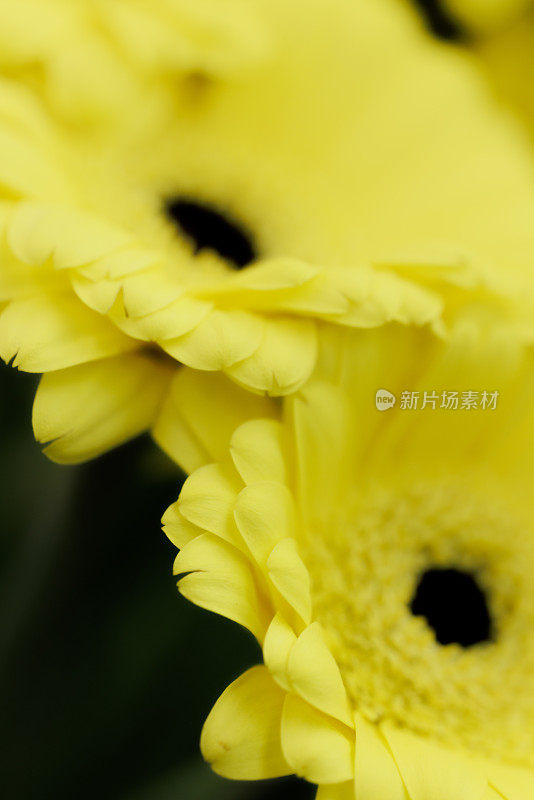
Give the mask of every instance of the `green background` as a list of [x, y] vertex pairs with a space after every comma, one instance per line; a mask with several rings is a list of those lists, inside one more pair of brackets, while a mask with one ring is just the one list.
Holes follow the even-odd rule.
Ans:
[[61, 467], [46, 460], [31, 433], [31, 407], [37, 379], [2, 366], [0, 373], [1, 446], [0, 451], [0, 787], [5, 800], [81, 800], [88, 798], [123, 800], [291, 799], [312, 798], [315, 790], [294, 778], [250, 784], [219, 779], [200, 759], [198, 744], [203, 718], [226, 685], [261, 657], [252, 636], [238, 626], [193, 606], [178, 595], [171, 572], [175, 549], [160, 531], [160, 515], [177, 496], [184, 475], [144, 436], [91, 463], [75, 467]]

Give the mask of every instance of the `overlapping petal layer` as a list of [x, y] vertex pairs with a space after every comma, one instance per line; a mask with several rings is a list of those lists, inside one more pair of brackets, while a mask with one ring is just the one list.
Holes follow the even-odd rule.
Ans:
[[[319, 799], [426, 800], [430, 798], [528, 800], [534, 788], [533, 594], [529, 577], [534, 559], [531, 498], [528, 487], [533, 467], [534, 417], [528, 400], [534, 388], [534, 340], [532, 328], [479, 299], [449, 312], [449, 337], [444, 340], [412, 326], [387, 325], [365, 332], [330, 330], [321, 338], [321, 355], [312, 381], [279, 409], [273, 404], [270, 419], [249, 419], [236, 429], [226, 454], [191, 475], [163, 520], [166, 532], [180, 550], [175, 566], [179, 588], [188, 598], [249, 627], [262, 645], [264, 664], [244, 674], [224, 692], [208, 718], [201, 737], [204, 756], [220, 774], [237, 779], [265, 778], [294, 772], [319, 785]], [[410, 600], [420, 577], [433, 569], [465, 570], [484, 587], [494, 628], [491, 638], [471, 646], [441, 643], [429, 619], [411, 612]], [[411, 389], [422, 399], [435, 393], [438, 399], [411, 410], [400, 402], [403, 391]], [[386, 387], [398, 397], [394, 408], [384, 412], [375, 407], [375, 393]], [[476, 395], [479, 406], [445, 406], [443, 393]], [[452, 624], [471, 613], [444, 595], [441, 606], [450, 610]], [[486, 407], [484, 391], [499, 391], [496, 408]], [[208, 388], [210, 376], [192, 376]]]
[[110, 3], [105, 0], [82, 0], [74, 3], [69, 0], [1, 0], [0, 5], [0, 68], [5, 73], [31, 85], [46, 99], [52, 110], [69, 123], [100, 128], [123, 123], [142, 102], [145, 112], [156, 113], [164, 94], [172, 88], [181, 89], [185, 100], [189, 93], [195, 94], [195, 84], [248, 67], [264, 57], [270, 48], [264, 29], [248, 5], [240, 0], [202, 0], [195, 2], [188, 0], [120, 0]]
[[[0, 351], [20, 368], [41, 371], [68, 369], [98, 360], [139, 353], [153, 361], [155, 375], [175, 361], [199, 370], [222, 371], [239, 385], [259, 394], [284, 395], [305, 384], [316, 363], [318, 328], [324, 323], [365, 328], [393, 321], [444, 328], [441, 312], [444, 297], [477, 274], [465, 265], [484, 263], [484, 277], [473, 280], [496, 287], [492, 273], [499, 274], [503, 293], [515, 292], [516, 280], [529, 281], [533, 247], [534, 176], [531, 155], [516, 128], [501, 116], [468, 59], [432, 46], [408, 11], [388, 0], [336, 0], [333, 9], [322, 2], [189, 3], [184, 0], [85, 2], [45, 1], [43, 23], [14, 38], [33, 2], [15, 4], [6, 0], [0, 6], [5, 22], [5, 78], [0, 86], [0, 188], [3, 232], [0, 286], [6, 307], [0, 322]], [[163, 391], [163, 420], [156, 423], [158, 441], [176, 457], [179, 440], [187, 450], [182, 463], [201, 458], [202, 446], [171, 420], [180, 381], [175, 381], [171, 399]], [[246, 241], [250, 260], [244, 262], [220, 243], [220, 227]], [[179, 213], [185, 205], [205, 221], [199, 231]], [[206, 222], [206, 212], [218, 220], [217, 236]], [[104, 110], [120, 95], [120, 102], [111, 118]]]

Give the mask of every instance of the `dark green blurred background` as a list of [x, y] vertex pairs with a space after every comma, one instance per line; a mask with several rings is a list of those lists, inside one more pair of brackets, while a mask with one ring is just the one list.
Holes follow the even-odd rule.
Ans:
[[225, 686], [260, 658], [254, 639], [238, 626], [195, 607], [179, 597], [171, 571], [175, 550], [160, 531], [159, 520], [166, 507], [176, 499], [183, 475], [144, 437], [92, 463], [76, 467], [61, 467], [48, 462], [33, 440], [30, 418], [36, 378], [2, 367], [0, 371], [1, 448], [0, 521], [0, 683], [0, 792], [6, 800], [68, 799], [169, 800], [312, 798], [314, 790], [294, 778], [260, 783], [230, 782], [214, 776], [199, 756], [198, 741], [203, 719]]

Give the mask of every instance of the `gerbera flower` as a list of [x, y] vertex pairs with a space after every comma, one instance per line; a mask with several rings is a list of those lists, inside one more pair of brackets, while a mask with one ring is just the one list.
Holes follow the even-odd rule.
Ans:
[[[422, 33], [415, 15], [391, 0], [335, 0], [334, 5], [321, 2], [257, 0], [247, 6], [271, 47], [260, 61], [222, 75], [195, 67], [196, 90], [184, 97], [193, 76], [186, 66], [172, 82], [160, 80], [166, 100], [145, 107], [143, 91], [130, 100], [125, 122], [95, 139], [94, 128], [73, 131], [60, 126], [61, 147], [75, 150], [69, 168], [80, 205], [135, 233], [144, 245], [172, 251], [176, 263], [207, 247], [224, 256], [218, 270], [282, 256], [324, 266], [364, 263], [427, 245], [486, 260], [508, 270], [529, 265], [534, 236], [530, 223], [534, 200], [532, 156], [516, 127], [499, 112], [472, 64], [460, 53], [438, 48]], [[140, 2], [96, 3], [96, 8], [139, 8]], [[210, 6], [201, 1], [198, 13], [209, 19]], [[513, 207], [503, 221], [503, 195]], [[240, 31], [241, 15], [236, 11], [230, 18]], [[172, 7], [187, 8], [183, 0], [167, 0]], [[155, 18], [163, 0], [155, 4]]]
[[474, 33], [489, 33], [497, 30], [501, 30], [515, 20], [532, 5], [532, 0], [486, 0], [482, 2], [478, 0], [415, 0], [422, 8], [426, 8], [428, 13], [432, 13], [432, 6], [437, 7], [443, 15], [450, 14], [458, 24], [463, 26], [465, 31], [468, 35]]
[[524, 14], [515, 18], [510, 24], [474, 42], [474, 51], [492, 88], [505, 105], [511, 109], [525, 125], [532, 139], [534, 135], [534, 94], [531, 77], [534, 67], [534, 4], [530, 2]]
[[[532, 321], [521, 327], [485, 303], [476, 302], [455, 314], [447, 341], [410, 326], [385, 326], [369, 332], [338, 331], [326, 337], [320, 365], [309, 385], [285, 401], [280, 419], [248, 421], [236, 430], [224, 458], [193, 473], [164, 519], [166, 533], [180, 549], [174, 568], [181, 594], [199, 605], [241, 623], [255, 635], [263, 651], [263, 664], [247, 671], [222, 693], [205, 723], [201, 741], [203, 755], [219, 774], [233, 779], [260, 779], [295, 773], [318, 785], [321, 800], [359, 798], [427, 800], [526, 800], [534, 794], [534, 596], [531, 577], [534, 564], [532, 512], [534, 351]], [[382, 412], [374, 402], [383, 393], [397, 402]], [[417, 397], [416, 407], [405, 402], [407, 395]]]
[[[504, 28], [516, 19], [532, 4], [532, 0], [414, 0], [415, 4], [426, 14], [429, 22], [439, 34], [443, 35], [448, 25], [450, 30], [455, 30], [457, 38], [469, 37], [475, 34], [488, 33]], [[442, 31], [439, 25], [440, 18], [442, 22]]]
[[427, 26], [441, 38], [450, 39], [467, 47], [498, 99], [518, 116], [522, 123], [526, 124], [530, 137], [534, 136], [534, 94], [531, 77], [534, 66], [534, 3], [530, 0], [421, 0], [415, 0], [427, 22]]
[[[17, 84], [5, 83], [0, 96], [1, 178], [5, 226], [5, 301], [10, 303], [0, 321], [0, 352], [20, 368], [53, 373], [40, 387], [66, 379], [64, 371], [139, 348], [156, 365], [165, 398], [174, 360], [198, 369], [221, 371], [257, 393], [283, 394], [297, 389], [309, 376], [316, 358], [317, 319], [366, 328], [390, 320], [437, 323], [443, 290], [384, 268], [389, 264], [453, 264], [461, 273], [466, 262], [480, 259], [505, 273], [526, 272], [534, 252], [534, 183], [530, 154], [517, 133], [499, 114], [464, 58], [432, 47], [410, 16], [393, 4], [336, 0], [336, 5], [258, 2], [253, 7], [271, 47], [259, 60], [196, 82], [194, 92], [175, 90], [177, 78], [162, 81], [157, 103], [144, 107], [145, 91], [123, 97], [129, 109], [110, 126], [68, 125], [22, 90], [20, 81], [39, 87], [19, 74]], [[57, 458], [82, 458], [88, 447], [62, 455], [64, 433], [73, 431], [70, 409], [78, 413], [71, 392], [79, 377], [59, 388], [62, 430], [42, 424], [37, 401], [34, 423], [39, 439], [57, 438], [51, 453]], [[84, 366], [88, 393], [100, 393], [109, 380]], [[21, 291], [47, 305], [39, 318], [32, 305], [19, 300]], [[176, 457], [175, 448], [158, 424], [158, 441]], [[37, 338], [32, 322], [40, 318], [41, 335]], [[139, 7], [130, 0], [115, 7]]]
[[0, 68], [7, 74], [31, 85], [45, 98], [53, 111], [70, 123], [86, 125], [116, 122], [135, 109], [153, 107], [163, 91], [172, 89], [177, 93], [182, 83], [194, 85], [194, 77], [217, 78], [254, 63], [268, 51], [263, 29], [248, 3], [238, 0], [80, 0], [0, 0]]
[[[22, 370], [46, 373], [39, 388], [34, 409], [34, 428], [38, 439], [48, 444], [46, 451], [53, 459], [69, 462], [87, 459], [147, 428], [153, 428], [159, 443], [180, 461], [182, 457], [173, 444], [179, 420], [181, 398], [187, 403], [187, 379], [176, 375], [176, 359], [200, 369], [227, 371], [235, 380], [260, 391], [279, 395], [298, 387], [308, 376], [316, 360], [316, 318], [364, 327], [380, 324], [387, 319], [438, 324], [441, 311], [440, 291], [417, 285], [399, 275], [363, 267], [325, 270], [291, 259], [272, 259], [235, 274], [213, 253], [197, 257], [193, 276], [179, 259], [171, 261], [167, 252], [143, 247], [133, 233], [77, 208], [75, 186], [58, 164], [70, 155], [31, 96], [19, 86], [5, 81], [0, 87], [1, 186], [0, 223], [2, 248], [0, 266], [0, 355]], [[254, 400], [236, 397], [236, 407], [258, 408]], [[31, 200], [15, 199], [20, 195], [36, 198]]]

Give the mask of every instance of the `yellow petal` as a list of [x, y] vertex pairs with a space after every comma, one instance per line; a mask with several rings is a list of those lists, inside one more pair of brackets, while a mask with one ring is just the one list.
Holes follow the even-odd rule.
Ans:
[[293, 690], [314, 707], [334, 717], [352, 728], [354, 726], [351, 708], [338, 666], [325, 641], [321, 626], [318, 622], [314, 622], [301, 633], [289, 654], [288, 667], [288, 676]]
[[[534, 133], [534, 95], [530, 78], [531, 68], [531, 54], [534, 47], [534, 8], [531, 0], [502, 0], [502, 6], [523, 6], [524, 14], [518, 14], [516, 19], [512, 14], [506, 24], [489, 36], [481, 37], [474, 41], [473, 54], [476, 58], [478, 64], [483, 70], [485, 78], [501, 102], [518, 117], [520, 122], [525, 126], [531, 141]], [[477, 6], [489, 5], [478, 0]], [[483, 11], [479, 6], [477, 13]], [[500, 1], [494, 0], [491, 5]]]
[[531, 0], [444, 0], [444, 5], [456, 18], [476, 31], [489, 32], [504, 26], [527, 9]]
[[[184, 335], [196, 327], [212, 310], [211, 304], [186, 297], [181, 297], [166, 307], [136, 319], [135, 323], [143, 337], [156, 341], [164, 340]], [[131, 315], [126, 296], [124, 296], [124, 305], [126, 316]]]
[[91, 279], [86, 278], [80, 271], [77, 271], [70, 276], [73, 289], [82, 302], [90, 308], [99, 313], [103, 314], [107, 314], [116, 302], [120, 291], [120, 285], [116, 282], [103, 279], [96, 282]]
[[213, 534], [202, 534], [184, 546], [176, 558], [174, 565], [174, 574], [189, 573], [179, 580], [178, 587], [181, 594], [196, 605], [226, 617], [246, 627], [261, 642], [264, 637], [273, 612], [263, 598], [259, 596], [250, 567], [250, 563], [238, 549]]
[[[123, 293], [125, 310], [128, 316], [139, 317], [152, 314], [171, 304], [183, 294], [184, 289], [177, 279], [175, 273], [159, 265], [156, 268], [138, 271], [121, 279], [121, 285]], [[170, 334], [176, 336], [181, 335], [180, 331], [175, 334]]]
[[494, 789], [488, 785], [484, 794], [482, 800], [503, 800], [504, 795]]
[[312, 381], [288, 404], [292, 415], [295, 434], [297, 458], [297, 477], [301, 508], [312, 519], [318, 504], [330, 503], [332, 507], [336, 507], [346, 495], [347, 484], [352, 474], [350, 463], [350, 447], [353, 417], [346, 397], [337, 386]]
[[436, 293], [409, 281], [403, 280], [396, 275], [369, 268], [352, 268], [330, 269], [328, 275], [329, 283], [345, 296], [351, 307], [344, 315], [331, 317], [331, 321], [350, 326], [365, 328], [377, 326], [392, 321], [422, 325], [439, 319], [442, 311], [442, 301]]
[[284, 689], [288, 691], [291, 689], [287, 673], [288, 661], [291, 650], [296, 641], [296, 636], [289, 624], [287, 623], [280, 613], [277, 613], [271, 622], [266, 634], [263, 646], [264, 661], [276, 682]]
[[354, 734], [350, 729], [319, 711], [295, 695], [289, 694], [285, 702], [282, 717], [282, 747], [284, 755], [293, 770], [299, 775], [314, 783], [340, 783], [353, 779], [354, 765]]
[[172, 384], [165, 398], [151, 431], [155, 442], [181, 467], [185, 473], [191, 473], [213, 460], [206, 451], [199, 440], [195, 437], [191, 429], [182, 417], [178, 414], [173, 413], [170, 397], [172, 390]]
[[273, 401], [243, 391], [221, 373], [203, 373], [184, 368], [177, 371], [153, 431], [157, 443], [188, 473], [207, 463], [223, 460], [227, 455], [230, 438], [240, 423], [253, 418], [274, 416], [278, 411]]
[[[179, 298], [183, 293], [183, 288], [176, 278], [174, 274], [170, 274], [168, 270], [160, 268], [143, 270], [136, 272], [121, 279], [121, 284], [126, 314], [131, 317], [142, 317], [164, 308]], [[178, 331], [174, 336], [180, 336], [182, 331]]]
[[7, 362], [14, 358], [13, 366], [28, 372], [45, 372], [61, 369], [100, 358], [104, 358], [133, 349], [137, 343], [123, 335], [109, 320], [88, 309], [74, 296], [41, 294], [41, 296], [12, 301], [0, 316], [0, 356]]
[[294, 259], [281, 258], [259, 262], [223, 281], [197, 291], [199, 297], [216, 300], [219, 305], [274, 313], [295, 314], [330, 318], [332, 316], [341, 317], [351, 311], [351, 304], [345, 295], [334, 282], [330, 280], [331, 268], [321, 270], [315, 266]]
[[263, 59], [270, 48], [267, 32], [255, 12], [242, 3], [225, 0], [225, 2], [205, 2], [201, 4], [181, 2], [151, 4], [149, 9], [138, 3], [104, 4], [102, 9], [106, 25], [133, 63], [140, 65], [150, 73], [155, 69], [172, 74], [184, 71], [206, 74], [223, 75]]
[[[72, 33], [70, 14], [57, 13], [60, 9], [59, 5], [55, 3], [47, 4], [45, 8], [42, 3], [31, 0], [18, 0], [18, 3], [2, 2], [2, 25], [0, 29], [0, 40], [2, 57], [8, 63], [17, 64], [37, 55], [42, 56], [47, 52], [50, 46], [58, 46], [64, 41], [64, 37]], [[30, 18], [33, 24], [27, 23]], [[52, 7], [55, 13], [50, 13]]]
[[409, 800], [406, 790], [388, 745], [377, 726], [370, 722], [360, 714], [355, 714], [356, 739], [355, 760], [355, 775], [354, 782], [356, 799], [361, 800], [372, 800], [382, 797], [392, 800]]
[[266, 320], [263, 339], [253, 354], [226, 370], [228, 375], [239, 384], [251, 390], [275, 396], [283, 395], [295, 390], [307, 380], [315, 364], [317, 344], [317, 333], [315, 323], [309, 320], [298, 320], [282, 318]]
[[260, 317], [241, 311], [214, 311], [202, 320], [194, 330], [179, 338], [161, 342], [161, 346], [174, 358], [197, 369], [210, 370], [226, 369], [248, 357], [257, 349], [261, 342], [263, 331], [263, 322]]
[[72, 196], [72, 191], [59, 170], [55, 167], [54, 158], [49, 157], [47, 151], [43, 152], [32, 142], [28, 141], [23, 137], [2, 129], [0, 133], [0, 186], [5, 196], [17, 197], [46, 198], [47, 201], [54, 200], [59, 201], [70, 200]]
[[77, 272], [93, 282], [108, 281], [121, 285], [120, 281], [124, 278], [129, 278], [136, 273], [148, 271], [153, 275], [151, 268], [158, 267], [161, 262], [161, 253], [139, 247], [132, 245], [123, 250], [106, 254], [99, 258], [94, 259], [80, 267]]
[[297, 259], [283, 258], [274, 258], [256, 263], [236, 273], [227, 280], [220, 283], [214, 293], [226, 295], [246, 291], [264, 293], [286, 289], [300, 287], [314, 278], [320, 272], [317, 267]]
[[57, 269], [79, 266], [132, 242], [130, 236], [120, 229], [112, 226], [94, 216], [75, 211], [69, 207], [53, 206], [27, 202], [20, 205], [13, 217], [8, 233], [9, 244], [15, 255], [22, 261], [29, 264], [40, 264], [52, 257]]
[[486, 774], [480, 765], [459, 750], [454, 751], [408, 731], [399, 729], [391, 725], [384, 725], [380, 728], [390, 747], [411, 800], [443, 800], [443, 798], [455, 798], [455, 800], [482, 800], [487, 784]]
[[338, 784], [325, 784], [319, 787], [316, 795], [315, 800], [354, 800], [354, 785], [353, 780]]
[[310, 623], [311, 612], [310, 576], [296, 549], [295, 539], [287, 538], [279, 542], [272, 551], [267, 561], [268, 574], [273, 584], [282, 596], [299, 615], [306, 624]]
[[68, 283], [63, 275], [54, 270], [50, 265], [29, 266], [18, 261], [8, 247], [5, 233], [12, 211], [13, 203], [4, 203], [0, 202], [0, 301], [8, 301], [41, 294], [59, 294], [69, 290]]
[[34, 433], [39, 442], [48, 443], [44, 451], [51, 459], [60, 463], [75, 463], [92, 458], [139, 434], [152, 424], [170, 379], [170, 370], [159, 362], [139, 354], [128, 354], [48, 373], [41, 379], [34, 403], [33, 414]]
[[324, 319], [340, 324], [350, 324], [349, 320], [351, 316], [351, 304], [335, 283], [330, 280], [331, 267], [327, 267], [308, 283], [295, 289], [270, 293], [265, 299], [265, 308], [280, 313]]
[[270, 480], [285, 483], [287, 479], [287, 469], [285, 452], [284, 429], [281, 423], [275, 420], [255, 419], [241, 425], [233, 434], [230, 445], [231, 456], [235, 466], [245, 483], [252, 483], [265, 480]]
[[172, 543], [178, 548], [182, 548], [195, 538], [204, 532], [192, 523], [185, 519], [179, 510], [177, 501], [167, 509], [162, 518], [162, 524], [164, 532]]
[[409, 280], [409, 284], [443, 288], [452, 286], [468, 289], [476, 289], [486, 284], [487, 276], [474, 263], [466, 261], [455, 249], [444, 248], [426, 248], [419, 247], [411, 253], [405, 253], [402, 258], [382, 262], [378, 261], [373, 264], [374, 273], [385, 269], [390, 274], [396, 274]]
[[[51, 126], [49, 117], [34, 94], [20, 82], [2, 78], [0, 85], [0, 119], [7, 124], [9, 130], [29, 136], [40, 143], [45, 143], [49, 141], [51, 132]], [[8, 2], [1, 3], [2, 19], [2, 24], [0, 32], [0, 56], [2, 60], [7, 54], [9, 33], [5, 39], [6, 31], [6, 15], [10, 16], [14, 9], [12, 4]], [[17, 46], [22, 38], [17, 31]], [[34, 27], [28, 25], [26, 16], [24, 28]], [[23, 4], [24, 0], [16, 4], [20, 8]], [[51, 16], [48, 8], [47, 17]]]
[[291, 770], [281, 751], [280, 732], [284, 693], [274, 682], [265, 667], [257, 666], [247, 671], [225, 690], [211, 711], [204, 725], [201, 738], [201, 748], [203, 756], [218, 774], [231, 779], [254, 780], [270, 778], [290, 774]]
[[229, 470], [220, 465], [210, 464], [200, 468], [187, 478], [183, 486], [178, 502], [178, 507], [181, 513], [188, 521], [209, 532], [213, 533], [234, 544], [239, 544], [241, 539], [234, 522], [233, 512], [239, 489], [239, 483]]
[[507, 767], [493, 763], [488, 767], [489, 775], [489, 783], [507, 800], [524, 800], [527, 798], [534, 797], [534, 773], [530, 770], [523, 769], [519, 767]]
[[[136, 86], [134, 75], [130, 65], [126, 65], [121, 55], [111, 48], [105, 36], [99, 41], [93, 36], [80, 36], [77, 30], [74, 35], [67, 33], [65, 38], [47, 58], [46, 65], [48, 97], [49, 103], [68, 119], [81, 127], [95, 123], [101, 126], [104, 120], [114, 121], [119, 115], [120, 109], [139, 101], [139, 85]], [[85, 19], [82, 23], [85, 34], [91, 23]]]
[[240, 493], [235, 503], [234, 516], [238, 528], [244, 540], [253, 556], [260, 565], [265, 565], [275, 545], [283, 539], [292, 536], [295, 532], [295, 510], [292, 496], [287, 487], [282, 484], [271, 481], [265, 481], [245, 487]]

